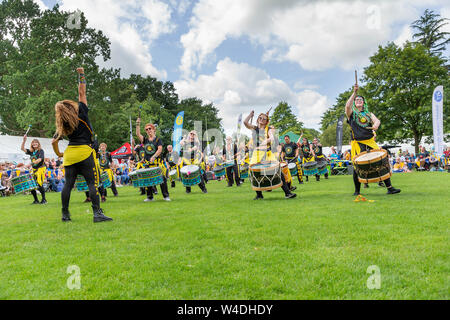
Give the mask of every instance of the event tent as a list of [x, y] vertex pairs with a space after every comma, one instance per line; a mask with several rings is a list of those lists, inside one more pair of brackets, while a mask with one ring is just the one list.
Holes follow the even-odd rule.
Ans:
[[[30, 163], [30, 157], [25, 154], [20, 148], [23, 140], [23, 136], [18, 136], [0, 135], [0, 162], [4, 162], [6, 161], [18, 163], [22, 163], [26, 164]], [[28, 137], [24, 148], [30, 148], [31, 142], [34, 139], [38, 139], [45, 154], [45, 158], [54, 159], [58, 158], [54, 152], [51, 143], [52, 139], [48, 138], [42, 138]], [[69, 141], [63, 140], [59, 142], [59, 147], [62, 153], [68, 144]]]

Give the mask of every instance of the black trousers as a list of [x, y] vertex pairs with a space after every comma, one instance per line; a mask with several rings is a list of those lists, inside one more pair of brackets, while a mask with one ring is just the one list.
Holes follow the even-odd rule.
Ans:
[[[111, 183], [111, 187], [110, 187], [114, 195], [117, 196], [118, 194], [118, 193], [114, 179]], [[103, 188], [102, 186], [102, 192], [100, 194], [105, 197], [107, 196], [107, 188]]]
[[[165, 181], [161, 184], [160, 185], [160, 189], [163, 196], [165, 198], [169, 197], [168, 187], [167, 185], [167, 181], [166, 177], [163, 176], [163, 181]], [[153, 199], [153, 194], [155, 189], [156, 191], [156, 187], [152, 186], [153, 187], [148, 187], [146, 188], [147, 198]]]
[[[282, 188], [285, 194], [286, 195], [291, 194], [290, 189], [285, 179], [283, 174], [281, 174], [282, 186]], [[262, 192], [263, 191], [256, 191], [257, 196], [259, 197], [263, 197]]]
[[[353, 175], [353, 179], [356, 193], [360, 193], [361, 186], [361, 182], [359, 182], [358, 176], [356, 172], [356, 170], [354, 170]], [[358, 143], [362, 152], [370, 150], [374, 149], [364, 144]], [[390, 178], [387, 179], [383, 181], [387, 188], [388, 188], [392, 187]]]
[[[44, 200], [46, 200], [45, 194], [45, 190], [43, 186], [39, 186], [38, 184], [38, 189], [41, 194], [42, 198], [42, 202]], [[36, 190], [32, 190], [31, 193], [33, 196], [35, 201], [38, 201], [37, 193]]]
[[71, 192], [74, 186], [78, 174], [82, 175], [85, 179], [89, 189], [89, 196], [92, 201], [92, 208], [94, 212], [98, 211], [100, 207], [99, 193], [95, 185], [96, 181], [99, 181], [100, 174], [95, 164], [94, 159], [92, 153], [88, 158], [82, 161], [77, 163], [70, 166], [65, 166], [65, 179], [66, 181], [61, 194], [62, 206], [63, 211], [67, 211], [69, 207], [70, 198]]
[[234, 182], [235, 182], [238, 187], [240, 184], [240, 180], [238, 168], [237, 164], [235, 163], [234, 165], [226, 168], [226, 175], [228, 183], [228, 186], [232, 186]]

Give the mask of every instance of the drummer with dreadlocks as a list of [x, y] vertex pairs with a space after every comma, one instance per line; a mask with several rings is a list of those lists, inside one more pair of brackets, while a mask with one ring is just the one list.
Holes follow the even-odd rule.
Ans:
[[[268, 113], [261, 113], [258, 117], [256, 126], [251, 124], [250, 121], [254, 115], [254, 111], [251, 112], [244, 121], [245, 126], [252, 131], [252, 146], [253, 152], [250, 161], [250, 165], [263, 162], [278, 162], [271, 150], [271, 146], [275, 143], [274, 132], [274, 128], [269, 125], [269, 118]], [[298, 195], [291, 192], [284, 178], [283, 174], [281, 174], [282, 188], [285, 194], [285, 198], [289, 199], [294, 198]], [[263, 199], [262, 191], [256, 191], [256, 196], [254, 200]]]
[[[380, 121], [373, 113], [369, 112], [367, 104], [364, 97], [356, 94], [359, 88], [358, 84], [355, 84], [352, 95], [348, 100], [345, 107], [345, 111], [347, 118], [347, 120], [351, 127], [351, 134], [352, 138], [351, 145], [351, 155], [353, 160], [355, 156], [362, 152], [374, 149], [380, 149], [374, 139], [375, 131], [380, 127]], [[353, 177], [355, 189], [354, 196], [361, 194], [360, 193], [361, 182], [360, 184], [356, 171], [354, 170]], [[390, 178], [383, 181], [388, 189], [387, 194], [395, 194], [400, 192], [400, 189], [395, 189], [391, 184]]]

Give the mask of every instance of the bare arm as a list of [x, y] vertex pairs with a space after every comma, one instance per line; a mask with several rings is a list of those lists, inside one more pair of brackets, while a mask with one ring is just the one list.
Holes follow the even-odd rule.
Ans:
[[58, 142], [59, 144], [59, 140], [54, 138], [53, 138], [52, 142], [52, 146], [55, 153], [58, 157], [63, 157], [63, 153], [60, 152]]
[[23, 141], [21, 146], [21, 150], [26, 153], [25, 145], [27, 138], [26, 134], [23, 138]]
[[86, 81], [84, 73], [84, 68], [77, 68], [77, 72], [79, 75], [79, 84], [78, 88], [79, 98], [79, 102], [81, 102], [85, 104], [87, 106], [86, 86]]
[[371, 120], [373, 124], [374, 125], [370, 128], [371, 127], [367, 128], [370, 129], [377, 131], [381, 123], [379, 119], [372, 113], [371, 114]]
[[139, 117], [136, 121], [136, 134], [141, 144], [143, 143], [144, 138], [141, 134], [140, 129], [140, 123], [141, 121]]
[[352, 106], [358, 90], [359, 88], [360, 87], [356, 84], [355, 83], [353, 90], [353, 92], [351, 96], [348, 100], [345, 107], [345, 112], [347, 116], [348, 119], [352, 113]]
[[249, 122], [250, 120], [254, 115], [254, 111], [252, 110], [251, 112], [244, 121], [244, 124], [248, 129], [253, 130], [257, 128]]
[[312, 157], [316, 157], [316, 156], [311, 144], [310, 145], [310, 153], [314, 156]]

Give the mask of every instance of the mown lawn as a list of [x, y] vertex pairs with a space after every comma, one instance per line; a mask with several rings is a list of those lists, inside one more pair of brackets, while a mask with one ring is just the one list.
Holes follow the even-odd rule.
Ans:
[[[130, 187], [119, 188], [119, 198], [111, 197], [102, 205], [107, 215], [114, 218], [113, 222], [94, 224], [89, 204], [83, 204], [84, 194], [73, 191], [71, 201], [72, 223], [60, 222], [60, 194], [50, 193], [46, 206], [31, 206], [32, 197], [19, 195], [0, 199], [0, 299], [450, 299], [449, 223], [450, 177], [449, 173], [424, 173], [394, 174], [393, 185], [403, 191], [396, 195], [385, 195], [386, 190], [373, 184], [362, 193], [373, 202], [354, 202], [352, 176], [332, 176], [329, 180], [311, 181], [297, 187], [297, 199], [285, 200], [281, 189], [265, 194], [265, 201], [253, 201], [254, 193], [247, 182], [241, 187], [226, 188], [226, 183], [213, 181], [207, 185], [209, 193], [205, 195], [196, 186], [188, 196], [178, 182], [176, 189], [170, 189], [172, 202], [166, 203], [158, 193], [155, 203], [144, 203], [137, 190]], [[69, 265], [79, 266], [81, 274], [81, 289], [70, 290], [66, 282], [71, 275], [66, 272]], [[367, 268], [376, 265], [381, 274], [381, 288], [370, 290], [367, 286]]]

